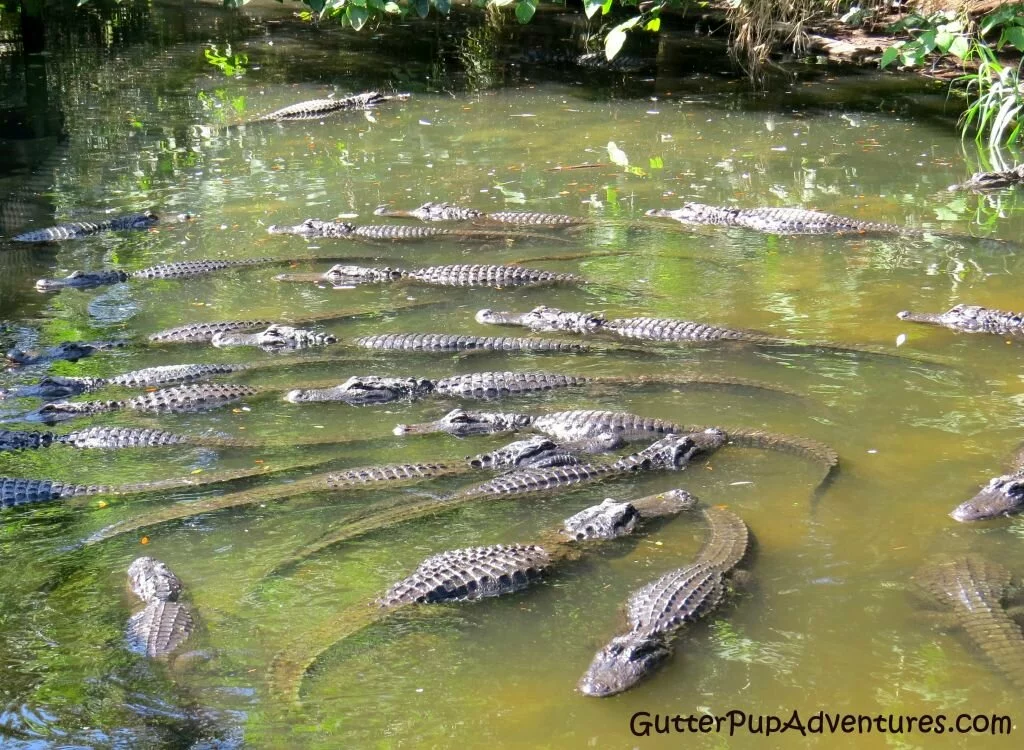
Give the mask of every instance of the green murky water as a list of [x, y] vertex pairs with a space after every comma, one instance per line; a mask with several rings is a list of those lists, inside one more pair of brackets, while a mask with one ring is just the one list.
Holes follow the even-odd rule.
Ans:
[[[426, 63], [386, 57], [387, 41], [277, 24], [250, 27], [212, 10], [188, 19], [160, 8], [142, 40], [103, 51], [86, 46], [50, 66], [51, 96], [62, 104], [66, 137], [24, 149], [2, 184], [26, 209], [6, 220], [6, 232], [112, 210], [193, 211], [198, 220], [138, 234], [101, 236], [49, 249], [3, 248], [0, 301], [11, 345], [146, 334], [179, 323], [240, 317], [294, 320], [336, 312], [377, 314], [321, 326], [343, 339], [383, 331], [497, 332], [474, 323], [478, 308], [524, 310], [541, 303], [622, 315], [676, 316], [805, 340], [867, 345], [907, 358], [711, 345], [640, 354], [435, 356], [374, 353], [338, 345], [333, 363], [284, 366], [240, 377], [271, 392], [239, 408], [194, 415], [96, 417], [94, 423], [143, 425], [190, 433], [211, 431], [276, 443], [274, 448], [76, 452], [60, 449], [0, 456], [1, 474], [114, 483], [323, 458], [342, 466], [463, 457], [502, 441], [391, 436], [394, 424], [435, 419], [454, 405], [438, 399], [374, 408], [285, 404], [276, 391], [366, 373], [431, 376], [499, 368], [624, 377], [687, 372], [760, 379], [804, 396], [667, 387], [585, 389], [501, 404], [522, 411], [586, 408], [620, 409], [689, 423], [752, 427], [812, 437], [837, 448], [842, 471], [815, 505], [818, 468], [792, 456], [729, 447], [685, 472], [517, 501], [488, 502], [396, 527], [323, 551], [280, 576], [264, 577], [276, 564], [372, 504], [449, 491], [474, 480], [465, 477], [391, 490], [308, 495], [159, 526], [81, 550], [76, 543], [107, 525], [174, 503], [218, 494], [210, 490], [8, 510], [0, 523], [0, 703], [3, 732], [11, 746], [188, 746], [210, 735], [256, 747], [775, 747], [796, 745], [792, 737], [632, 737], [632, 713], [836, 711], [867, 714], [1020, 713], [1012, 686], [965, 642], [924, 618], [908, 595], [908, 578], [932, 553], [977, 551], [1024, 572], [1020, 520], [964, 527], [945, 515], [1000, 468], [1019, 440], [1024, 403], [1020, 345], [903, 324], [899, 309], [944, 310], [957, 301], [1021, 310], [1019, 250], [951, 239], [783, 238], [646, 220], [643, 210], [695, 200], [718, 204], [802, 206], [944, 232], [1016, 239], [1023, 228], [1011, 193], [984, 199], [944, 191], [968, 172], [950, 122], [907, 115], [908, 102], [940, 110], [942, 101], [903, 91], [886, 80], [809, 77], [764, 100], [713, 70], [633, 82], [516, 68], [496, 76], [507, 85], [469, 94], [456, 64], [462, 31], [393, 32]], [[630, 498], [676, 485], [741, 514], [757, 539], [752, 588], [711, 622], [680, 637], [675, 658], [652, 679], [615, 700], [583, 699], [573, 689], [596, 649], [621, 627], [621, 605], [634, 588], [692, 559], [707, 529], [682, 516], [630, 541], [611, 542], [526, 593], [471, 606], [402, 613], [327, 651], [303, 687], [301, 708], [285, 704], [267, 682], [274, 657], [329, 644], [373, 598], [429, 554], [453, 547], [534, 540], [566, 516], [607, 496]], [[328, 267], [308, 258], [345, 253], [408, 267], [433, 263], [519, 261], [585, 276], [587, 285], [553, 290], [442, 290], [405, 286], [335, 290], [274, 282], [274, 269], [240, 270], [190, 282], [141, 282], [43, 297], [30, 291], [33, 280], [79, 269], [217, 257], [295, 257], [297, 271]], [[375, 246], [268, 236], [266, 225], [347, 214], [367, 223], [380, 202], [411, 208], [428, 199], [587, 216], [594, 225], [563, 240]], [[133, 606], [123, 587], [127, 563], [144, 552], [166, 561], [184, 582], [203, 627], [189, 644], [198, 654], [169, 667], [139, 660], [122, 649], [123, 626]], [[319, 122], [229, 129], [223, 125], [333, 90], [396, 85], [415, 94], [409, 101]], [[61, 374], [104, 375], [158, 364], [272, 359], [260, 352], [138, 346], [51, 368]], [[246, 76], [227, 79], [202, 60], [210, 32], [250, 55]], [[850, 737], [857, 747], [932, 747], [930, 735]], [[1010, 747], [1014, 738], [944, 737], [949, 747]], [[8, 428], [33, 402], [3, 403]], [[295, 448], [298, 440], [357, 440], [338, 447]], [[39, 369], [4, 374], [4, 384], [37, 378]], [[829, 736], [799, 742], [832, 747]]]

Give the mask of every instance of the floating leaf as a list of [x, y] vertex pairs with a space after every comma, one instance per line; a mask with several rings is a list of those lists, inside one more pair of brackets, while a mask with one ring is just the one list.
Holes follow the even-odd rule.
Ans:
[[148, 536], [143, 536], [140, 540], [140, 544], [146, 545], [149, 544], [150, 540]]
[[904, 333], [902, 333], [897, 336], [896, 341], [896, 346], [899, 347], [903, 345], [907, 340], [907, 335]]

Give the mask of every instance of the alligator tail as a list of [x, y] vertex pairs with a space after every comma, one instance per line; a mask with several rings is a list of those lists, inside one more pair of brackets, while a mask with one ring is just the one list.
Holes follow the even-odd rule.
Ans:
[[741, 429], [733, 430], [728, 428], [727, 432], [731, 443], [738, 446], [780, 451], [804, 458], [820, 465], [825, 469], [825, 474], [819, 482], [819, 487], [829, 482], [838, 469], [839, 463], [838, 453], [831, 447], [813, 439], [759, 430]]

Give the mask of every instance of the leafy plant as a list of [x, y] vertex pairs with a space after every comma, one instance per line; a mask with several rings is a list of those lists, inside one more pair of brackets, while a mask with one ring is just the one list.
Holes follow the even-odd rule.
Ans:
[[223, 55], [215, 45], [205, 50], [205, 57], [208, 63], [216, 67], [225, 75], [231, 77], [240, 77], [245, 74], [248, 63], [248, 56], [243, 53], [232, 54], [231, 45], [226, 45]]
[[[1022, 136], [1021, 114], [1024, 109], [1024, 93], [1021, 89], [1021, 62], [1016, 65], [1004, 64], [996, 53], [1010, 46], [1024, 51], [1024, 5], [1017, 3], [1004, 6], [983, 17], [976, 26], [948, 11], [926, 16], [911, 13], [892, 27], [893, 31], [910, 33], [912, 38], [895, 43], [884, 51], [879, 65], [884, 68], [898, 60], [906, 67], [920, 66], [931, 54], [950, 55], [965, 64], [977, 63], [977, 68], [954, 79], [950, 85], [952, 91], [961, 91], [969, 102], [959, 122], [962, 137], [973, 131], [976, 142], [987, 141], [990, 149], [1019, 142]], [[998, 39], [991, 43], [984, 38], [998, 31]]]

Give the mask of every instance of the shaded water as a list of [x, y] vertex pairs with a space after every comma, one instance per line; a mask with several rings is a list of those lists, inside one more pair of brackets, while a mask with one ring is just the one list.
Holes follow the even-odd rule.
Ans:
[[[933, 553], [977, 551], [1024, 572], [1020, 520], [964, 527], [945, 514], [1000, 468], [1018, 441], [1024, 402], [1020, 345], [901, 323], [899, 309], [944, 310], [957, 301], [1020, 310], [1021, 254], [1014, 248], [936, 238], [782, 238], [645, 219], [643, 210], [694, 200], [717, 204], [802, 206], [938, 231], [1014, 239], [1022, 235], [1012, 193], [985, 200], [944, 191], [968, 173], [950, 123], [907, 116], [900, 101], [914, 100], [885, 79], [809, 77], [767, 100], [744, 93], [743, 83], [712, 70], [640, 82], [526, 69], [504, 74], [505, 87], [466, 94], [454, 32], [394, 31], [426, 63], [390, 60], [382, 39], [276, 24], [257, 31], [209, 10], [181, 28], [175, 12], [159, 9], [152, 38], [105, 52], [85, 47], [54, 68], [67, 134], [4, 180], [13, 193], [50, 204], [5, 232], [113, 211], [195, 212], [195, 222], [28, 251], [4, 245], [0, 307], [18, 344], [145, 334], [182, 322], [258, 317], [292, 320], [338, 311], [380, 314], [322, 326], [344, 340], [383, 331], [499, 332], [473, 322], [478, 308], [524, 310], [540, 303], [617, 315], [662, 315], [763, 330], [782, 337], [873, 346], [908, 359], [736, 346], [673, 347], [650, 354], [428, 356], [335, 348], [338, 362], [257, 371], [242, 378], [272, 390], [363, 373], [436, 376], [512, 368], [624, 377], [696, 371], [762, 380], [806, 394], [805, 398], [686, 388], [599, 388], [502, 403], [504, 409], [609, 408], [696, 424], [752, 427], [813, 437], [839, 450], [841, 473], [816, 504], [811, 501], [819, 469], [791, 456], [729, 447], [685, 472], [526, 500], [480, 503], [328, 549], [279, 577], [263, 578], [277, 563], [373, 503], [446, 492], [473, 480], [462, 478], [391, 490], [312, 495], [190, 519], [79, 550], [73, 545], [112, 522], [216, 492], [167, 493], [141, 499], [88, 500], [6, 511], [0, 526], [0, 710], [10, 744], [187, 745], [210, 736], [258, 747], [677, 747], [681, 737], [635, 739], [628, 732], [632, 713], [843, 711], [862, 714], [1017, 713], [1009, 683], [962, 640], [936, 629], [908, 597], [908, 577]], [[402, 613], [327, 652], [304, 687], [302, 708], [287, 706], [266, 684], [271, 660], [297, 643], [321, 640], [427, 555], [453, 547], [532, 540], [566, 516], [607, 496], [629, 499], [676, 485], [741, 514], [757, 539], [753, 587], [714, 619], [682, 634], [674, 660], [648, 681], [615, 700], [583, 699], [573, 689], [596, 649], [620, 628], [621, 606], [632, 589], [692, 559], [707, 530], [683, 516], [631, 541], [610, 542], [526, 593], [471, 606]], [[278, 443], [265, 450], [44, 451], [0, 456], [0, 474], [115, 483], [324, 456], [341, 466], [461, 457], [502, 441], [390, 436], [394, 424], [437, 418], [454, 404], [434, 399], [377, 408], [291, 405], [268, 394], [233, 410], [178, 416], [113, 415], [94, 420], [195, 433], [211, 431]], [[240, 270], [189, 282], [141, 282], [39, 297], [31, 281], [80, 269], [215, 257], [303, 257], [349, 253], [396, 265], [517, 261], [583, 253], [586, 257], [531, 263], [584, 276], [588, 285], [552, 290], [448, 290], [403, 286], [333, 290], [274, 282], [275, 269]], [[561, 241], [374, 246], [267, 236], [266, 225], [352, 214], [367, 223], [380, 202], [411, 208], [428, 199], [588, 216], [594, 225]], [[169, 668], [142, 662], [122, 650], [122, 628], [134, 604], [123, 591], [126, 565], [141, 553], [161, 558], [182, 578], [203, 626], [188, 647], [200, 653]], [[381, 87], [413, 91], [409, 101], [319, 122], [228, 128], [227, 124], [333, 90]], [[172, 362], [267, 360], [259, 352], [137, 346], [50, 368], [57, 373], [101, 375]], [[228, 79], [203, 62], [205, 27], [251, 58], [247, 75]], [[779, 747], [762, 736], [689, 738], [697, 746]], [[949, 746], [1004, 747], [1014, 739], [959, 736]], [[329, 437], [367, 441], [299, 451], [294, 441]], [[932, 744], [919, 734], [889, 739], [902, 748]], [[35, 405], [27, 401], [1, 404], [5, 420]], [[32, 368], [4, 375], [4, 385], [39, 377]], [[858, 737], [857, 746], [883, 747], [885, 737]], [[296, 271], [322, 270], [329, 264], [303, 260]]]

